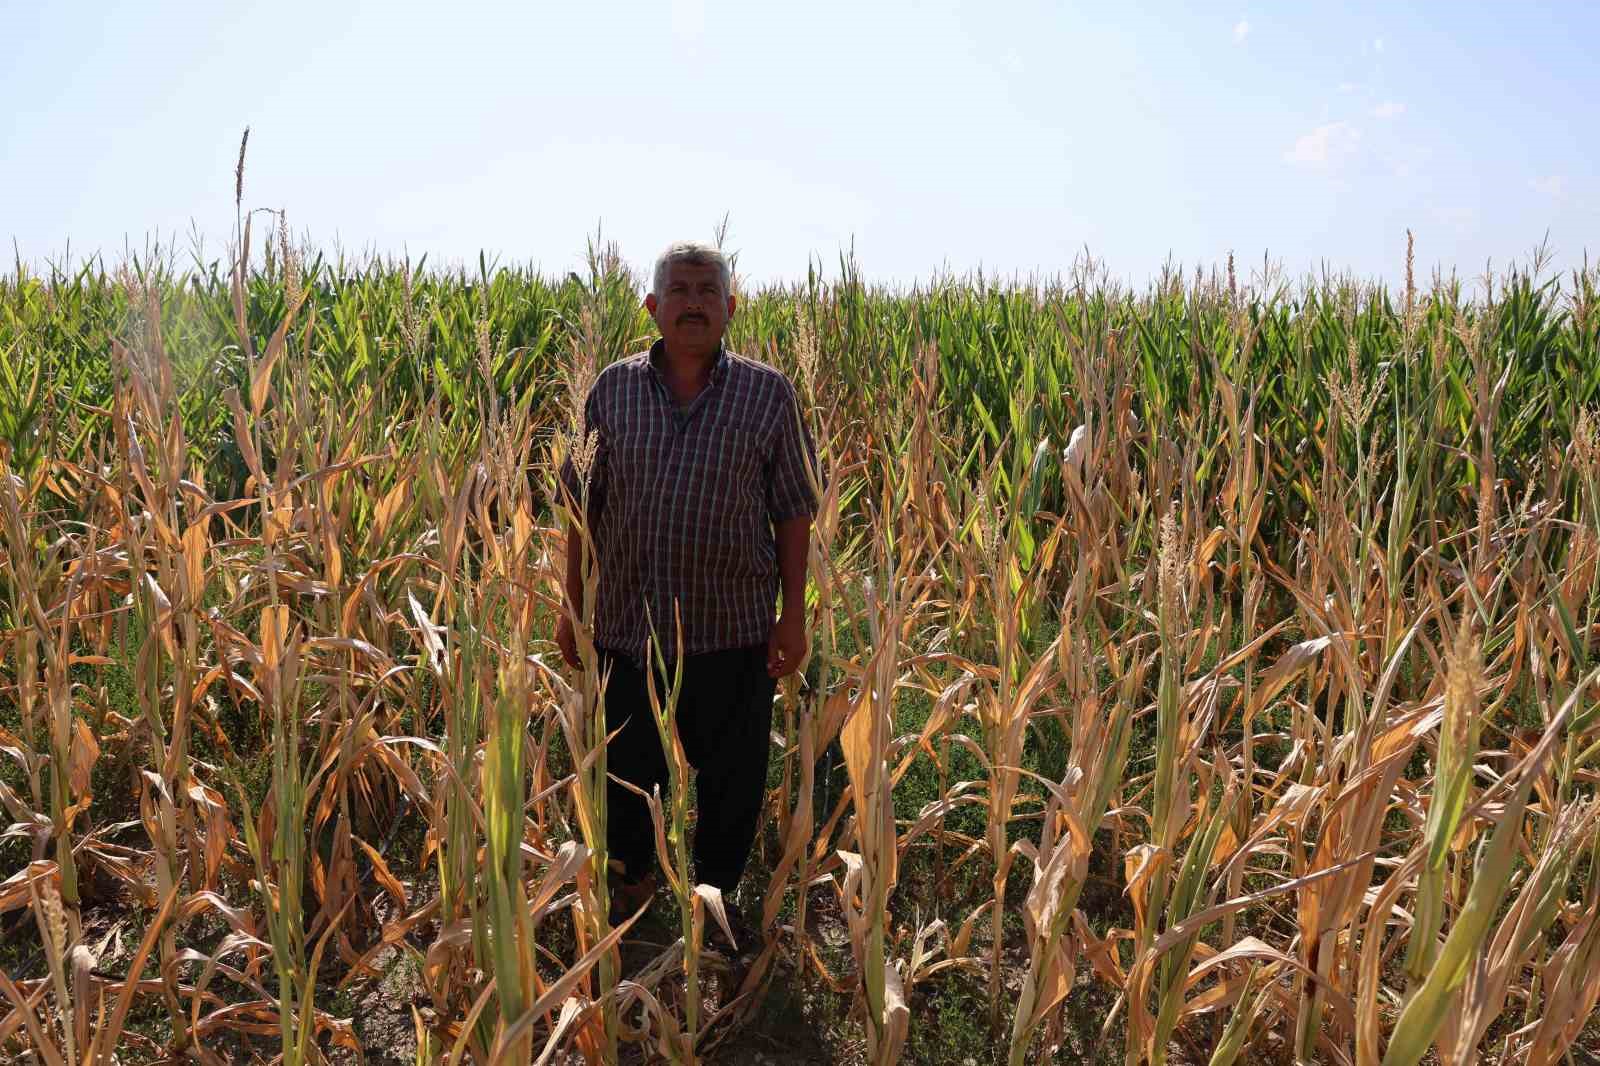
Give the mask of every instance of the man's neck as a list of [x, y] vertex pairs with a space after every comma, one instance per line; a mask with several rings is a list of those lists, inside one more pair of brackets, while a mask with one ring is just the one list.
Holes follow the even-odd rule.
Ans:
[[661, 364], [664, 372], [672, 379], [691, 382], [708, 380], [721, 348], [720, 344], [706, 351], [698, 352], [676, 349], [663, 342]]

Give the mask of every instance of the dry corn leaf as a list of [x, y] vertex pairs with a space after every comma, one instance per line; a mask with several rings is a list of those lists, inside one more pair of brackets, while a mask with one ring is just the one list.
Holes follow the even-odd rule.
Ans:
[[275, 688], [288, 633], [288, 606], [280, 603], [263, 608], [259, 620], [259, 648], [262, 659], [262, 674]]
[[93, 766], [100, 756], [100, 747], [93, 730], [87, 721], [81, 718], [75, 718], [69, 756], [69, 790], [74, 797], [84, 797], [89, 793]]
[[412, 592], [407, 590], [407, 598], [412, 617], [416, 623], [422, 643], [426, 664], [436, 675], [443, 676], [446, 669], [446, 661], [445, 646], [441, 636], [445, 631], [444, 627], [435, 625]]
[[1147, 920], [1146, 907], [1149, 879], [1165, 864], [1165, 851], [1152, 843], [1141, 843], [1131, 848], [1125, 853], [1124, 866], [1126, 886], [1124, 890], [1134, 905], [1137, 927], [1143, 928]]
[[352, 836], [352, 840], [367, 856], [373, 867], [373, 875], [381, 886], [394, 900], [397, 905], [402, 909], [409, 905], [405, 886], [394, 876], [382, 854], [360, 837]]
[[186, 528], [181, 536], [187, 604], [197, 609], [203, 600], [205, 589], [205, 564], [210, 545], [206, 525], [203, 521], [196, 521]]
[[35, 860], [0, 883], [0, 913], [21, 907], [31, 905], [33, 893], [39, 891], [39, 885], [48, 880], [53, 885], [59, 886], [59, 868], [55, 862], [47, 860]]
[[854, 702], [840, 732], [839, 741], [845, 760], [853, 795], [858, 798], [866, 796], [866, 780], [869, 762], [873, 756], [872, 747], [873, 725], [873, 701], [869, 695], [864, 694]]
[[1260, 679], [1248, 712], [1252, 717], [1269, 704], [1272, 699], [1290, 683], [1299, 672], [1313, 664], [1330, 645], [1333, 639], [1329, 636], [1321, 636], [1297, 643], [1284, 653]]

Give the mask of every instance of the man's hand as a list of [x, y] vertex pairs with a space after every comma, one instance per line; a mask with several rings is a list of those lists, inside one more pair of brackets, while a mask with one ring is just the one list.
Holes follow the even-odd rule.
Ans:
[[769, 636], [767, 662], [768, 675], [775, 679], [781, 678], [797, 670], [807, 651], [807, 639], [803, 623], [803, 613], [786, 613], [778, 621]]
[[556, 642], [561, 653], [563, 659], [569, 667], [576, 670], [581, 668], [574, 628], [569, 616], [563, 613], [558, 622], [556, 634]]

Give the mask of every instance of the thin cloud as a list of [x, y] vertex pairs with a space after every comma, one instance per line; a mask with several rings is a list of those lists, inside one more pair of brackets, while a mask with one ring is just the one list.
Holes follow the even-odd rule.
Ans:
[[1234, 26], [1232, 31], [1233, 39], [1236, 44], [1242, 44], [1246, 39], [1251, 31], [1251, 25], [1247, 19], [1241, 18]]
[[1386, 152], [1380, 153], [1392, 176], [1401, 180], [1405, 180], [1422, 175], [1435, 154], [1431, 148], [1407, 141], [1393, 146]]
[[706, 24], [706, 11], [705, 0], [672, 0], [669, 6], [669, 21], [673, 35], [681, 41], [698, 41], [704, 36]]
[[1313, 168], [1324, 168], [1336, 161], [1353, 153], [1359, 145], [1361, 130], [1345, 121], [1337, 121], [1321, 125], [1296, 139], [1294, 145], [1283, 154], [1286, 161], [1295, 165]]
[[1404, 103], [1391, 100], [1386, 100], [1373, 109], [1372, 114], [1377, 118], [1385, 120], [1391, 119], [1405, 113], [1407, 107]]
[[1383, 52], [1385, 47], [1384, 38], [1378, 37], [1373, 42], [1373, 47], [1374, 51], [1381, 53]]
[[1555, 174], [1532, 178], [1529, 183], [1530, 187], [1540, 194], [1549, 198], [1559, 200], [1565, 196], [1567, 189], [1567, 181], [1564, 175]]
[[1478, 220], [1478, 212], [1475, 207], [1467, 205], [1435, 205], [1429, 208], [1429, 214], [1439, 223], [1452, 229], [1458, 234], [1466, 234], [1475, 228]]
[[1347, 94], [1356, 92], [1364, 88], [1360, 83], [1348, 81], [1338, 83], [1337, 90], [1342, 94]]

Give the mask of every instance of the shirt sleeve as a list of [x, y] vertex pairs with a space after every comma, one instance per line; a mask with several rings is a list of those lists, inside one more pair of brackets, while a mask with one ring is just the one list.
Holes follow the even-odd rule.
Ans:
[[826, 485], [810, 432], [806, 425], [793, 387], [785, 380], [783, 388], [773, 446], [767, 469], [766, 502], [771, 521], [775, 524], [804, 515], [814, 517], [819, 507], [818, 493]]

